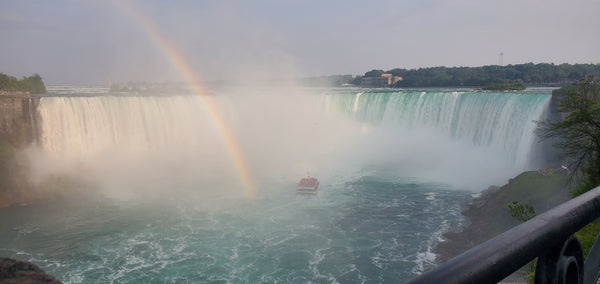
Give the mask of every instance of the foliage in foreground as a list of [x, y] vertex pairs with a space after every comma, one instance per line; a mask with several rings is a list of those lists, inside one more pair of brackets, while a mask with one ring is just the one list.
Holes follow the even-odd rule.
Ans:
[[522, 222], [525, 222], [536, 216], [536, 215], [535, 211], [533, 207], [527, 204], [522, 204], [517, 201], [513, 201], [512, 203], [507, 205], [507, 206], [510, 211], [512, 217]]
[[[522, 222], [525, 222], [535, 217], [536, 215], [535, 211], [533, 207], [527, 204], [522, 204], [517, 201], [513, 201], [512, 203], [507, 205], [507, 207], [510, 211], [512, 217]], [[535, 275], [535, 271], [537, 260], [537, 258], [528, 263], [526, 266], [526, 272], [525, 279], [528, 283], [532, 283], [534, 279]]]
[[579, 185], [574, 192], [574, 197], [600, 185], [600, 86], [595, 82], [593, 77], [589, 77], [575, 86], [560, 89], [552, 93], [560, 99], [558, 111], [562, 114], [563, 118], [559, 121], [555, 122], [546, 121], [538, 122], [537, 134], [544, 139], [557, 138], [559, 142], [555, 144], [562, 151], [563, 157], [573, 177], [579, 181]]
[[[537, 133], [543, 138], [558, 138], [560, 142], [556, 144], [562, 151], [572, 176], [577, 185], [571, 193], [574, 198], [600, 185], [600, 84], [594, 81], [594, 77], [589, 77], [576, 85], [565, 87], [554, 91], [553, 94], [561, 99], [558, 111], [564, 116], [562, 120], [555, 122], [544, 121], [538, 123]], [[576, 234], [582, 245], [584, 256], [588, 253], [600, 232], [600, 218], [589, 224], [578, 232]]]

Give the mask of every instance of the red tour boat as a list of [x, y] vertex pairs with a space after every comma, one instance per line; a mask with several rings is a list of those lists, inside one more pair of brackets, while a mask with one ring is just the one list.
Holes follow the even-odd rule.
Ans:
[[318, 190], [319, 182], [316, 178], [313, 178], [309, 176], [303, 178], [298, 182], [296, 192], [298, 194], [316, 194], [317, 190]]

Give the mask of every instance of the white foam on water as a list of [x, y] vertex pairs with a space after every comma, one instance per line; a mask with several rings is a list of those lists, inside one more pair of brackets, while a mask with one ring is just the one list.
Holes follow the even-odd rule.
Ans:
[[[77, 173], [99, 183], [99, 191], [118, 196], [115, 202], [128, 205], [140, 203], [174, 205], [173, 210], [154, 219], [144, 218], [134, 225], [128, 223], [106, 232], [91, 231], [89, 247], [77, 247], [82, 256], [73, 257], [78, 263], [61, 262], [37, 252], [27, 256], [64, 275], [66, 283], [86, 282], [95, 277], [102, 281], [125, 282], [142, 273], [152, 279], [189, 280], [193, 272], [176, 270], [190, 262], [207, 277], [202, 281], [247, 282], [257, 281], [274, 282], [381, 282], [396, 276], [423, 272], [435, 264], [434, 247], [460, 218], [460, 211], [444, 191], [424, 183], [433, 181], [455, 185], [467, 180], [463, 186], [445, 186], [447, 190], [466, 189], [477, 181], [486, 187], [473, 186], [478, 190], [487, 187], [494, 175], [506, 180], [506, 173], [524, 167], [531, 144], [528, 126], [544, 108], [546, 96], [524, 98], [516, 94], [479, 96], [469, 92], [361, 92], [354, 90], [350, 94], [328, 93], [314, 95], [254, 93], [241, 96], [237, 94], [219, 94], [215, 100], [240, 144], [259, 189], [256, 199], [250, 202], [240, 189], [239, 177], [217, 132], [196, 98], [192, 96], [146, 97], [89, 96], [43, 97], [40, 103], [43, 136], [35, 170], [39, 177], [50, 174]], [[322, 182], [317, 196], [295, 196], [294, 185], [308, 170]], [[378, 196], [379, 183], [389, 186], [414, 184], [405, 192], [418, 192], [418, 198], [411, 199], [387, 192], [391, 198]], [[86, 218], [73, 215], [65, 228], [71, 230], [96, 228]], [[25, 238], [37, 236], [45, 230], [32, 225], [17, 227], [16, 235]], [[408, 224], [422, 227], [423, 232], [394, 230], [398, 226]], [[127, 220], [129, 211], [124, 209], [115, 220]], [[418, 220], [418, 212], [432, 216], [426, 220]], [[394, 209], [413, 208], [410, 213]], [[405, 248], [407, 236], [412, 242]], [[408, 271], [391, 271], [400, 267]], [[490, 163], [497, 156], [500, 162]]]

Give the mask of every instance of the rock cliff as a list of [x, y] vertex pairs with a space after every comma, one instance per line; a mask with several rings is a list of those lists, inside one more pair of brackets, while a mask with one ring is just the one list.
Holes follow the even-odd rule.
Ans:
[[26, 176], [26, 165], [21, 158], [20, 151], [35, 143], [38, 136], [38, 130], [37, 125], [38, 119], [37, 108], [40, 98], [27, 95], [4, 95], [0, 97], [0, 207], [31, 202], [38, 198], [33, 188], [29, 183]]
[[36, 97], [25, 95], [19, 96], [0, 96], [0, 139], [4, 142], [10, 143], [13, 147], [20, 148], [27, 146], [35, 142], [37, 135], [37, 107], [39, 103], [40, 97]]

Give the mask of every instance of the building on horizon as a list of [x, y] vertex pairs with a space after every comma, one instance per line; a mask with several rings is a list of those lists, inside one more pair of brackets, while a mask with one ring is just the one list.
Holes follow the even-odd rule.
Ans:
[[387, 87], [391, 86], [400, 81], [402, 81], [403, 78], [400, 76], [393, 76], [392, 74], [388, 73], [383, 73], [378, 77], [363, 77], [361, 80], [360, 84], [361, 86], [372, 87]]

